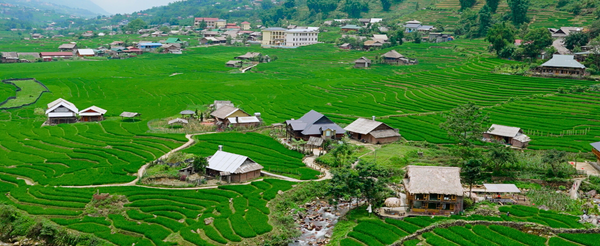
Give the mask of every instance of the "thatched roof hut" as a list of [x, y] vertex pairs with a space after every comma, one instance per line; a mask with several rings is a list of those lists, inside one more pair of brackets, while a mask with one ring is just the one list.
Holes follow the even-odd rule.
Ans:
[[405, 187], [409, 194], [446, 194], [450, 195], [463, 196], [463, 188], [460, 179], [460, 168], [456, 167], [423, 166], [408, 165], [404, 181]]

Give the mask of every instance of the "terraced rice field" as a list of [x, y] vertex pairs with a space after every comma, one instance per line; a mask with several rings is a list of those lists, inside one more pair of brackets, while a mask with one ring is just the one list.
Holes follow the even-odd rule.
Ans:
[[[285, 191], [291, 188], [292, 183], [279, 180], [265, 180], [242, 186], [223, 186], [213, 190], [183, 191], [154, 189], [138, 187], [118, 187], [94, 189], [73, 189], [36, 186], [28, 186], [24, 182], [8, 175], [0, 174], [0, 193], [9, 195], [0, 197], [0, 202], [11, 204], [31, 214], [47, 217], [59, 224], [72, 229], [92, 234], [118, 245], [178, 245], [174, 242], [164, 241], [168, 236], [179, 235], [184, 241], [198, 245], [219, 245], [240, 242], [245, 238], [252, 238], [272, 230], [268, 217], [270, 211], [266, 204], [270, 199], [274, 198], [279, 190]], [[106, 217], [94, 217], [86, 216], [86, 205], [97, 191], [114, 195], [123, 195], [129, 200], [124, 205], [124, 213], [110, 214]], [[214, 217], [214, 222], [206, 226], [204, 219]]]
[[[33, 80], [10, 80], [6, 81], [3, 81], [3, 84], [8, 85], [13, 88], [6, 88], [6, 86], [2, 86], [7, 89], [1, 89], [6, 92], [6, 97], [0, 99], [0, 109], [13, 108], [34, 103], [40, 97], [43, 92], [49, 92], [46, 88], [39, 83]], [[10, 97], [14, 97], [7, 100], [5, 100]]]
[[224, 151], [247, 156], [263, 166], [265, 171], [284, 175], [300, 179], [315, 179], [319, 174], [319, 172], [309, 168], [302, 162], [303, 155], [298, 152], [290, 150], [270, 137], [256, 133], [248, 133], [244, 134], [238, 133], [225, 133], [223, 134], [211, 134], [195, 136], [198, 141], [193, 147], [184, 150], [184, 152], [207, 156], [213, 155], [218, 149], [218, 145], [223, 145]]
[[[536, 208], [516, 205], [512, 206], [501, 207], [500, 212], [510, 212], [510, 216], [503, 215], [499, 217], [473, 215], [468, 217], [455, 216], [447, 217], [411, 217], [401, 220], [387, 219], [383, 220], [375, 219], [360, 219], [357, 225], [340, 241], [340, 245], [388, 245], [416, 232], [437, 222], [455, 219], [474, 221], [500, 221], [533, 222], [555, 228], [584, 228], [582, 224], [578, 223], [579, 217], [560, 214], [549, 211], [540, 210]], [[455, 226], [447, 228], [436, 228], [431, 232], [422, 233], [422, 240], [430, 245], [500, 245], [504, 246], [519, 245], [546, 245], [547, 238], [523, 232], [509, 227], [496, 225], [485, 226], [481, 225], [472, 226], [467, 225], [463, 227]], [[581, 238], [581, 234], [569, 234], [565, 233], [549, 239], [549, 245], [579, 245], [572, 242], [577, 242], [583, 245], [593, 245], [600, 236], [596, 235]]]

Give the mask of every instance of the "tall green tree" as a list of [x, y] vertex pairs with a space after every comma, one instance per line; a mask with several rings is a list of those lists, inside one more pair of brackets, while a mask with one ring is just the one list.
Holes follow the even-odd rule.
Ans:
[[539, 54], [546, 48], [552, 44], [553, 40], [551, 35], [549, 31], [545, 28], [541, 27], [542, 28], [536, 28], [530, 29], [528, 33], [525, 36], [523, 42], [524, 42], [523, 47], [525, 55], [534, 59], [536, 59]]
[[203, 175], [206, 173], [206, 167], [208, 166], [208, 162], [205, 156], [194, 156], [192, 164], [194, 171], [194, 172], [199, 173]]
[[504, 145], [500, 144], [496, 144], [490, 148], [490, 149], [487, 153], [488, 164], [489, 162], [491, 170], [497, 171], [503, 168], [508, 164], [515, 163], [517, 160], [516, 154], [509, 148]]
[[391, 173], [387, 170], [378, 166], [372, 162], [361, 161], [357, 164], [356, 168], [358, 175], [361, 179], [360, 184], [360, 190], [363, 198], [367, 200], [368, 204], [373, 204], [373, 202], [378, 200], [382, 200], [386, 198], [386, 186], [389, 180]]
[[469, 159], [463, 166], [461, 171], [462, 177], [462, 181], [468, 184], [469, 184], [470, 190], [469, 194], [471, 195], [472, 193], [472, 186], [483, 179], [483, 163], [484, 162], [479, 159]]
[[486, 41], [490, 42], [489, 51], [494, 52], [501, 58], [502, 51], [510, 45], [514, 44], [515, 38], [515, 28], [511, 25], [504, 22], [502, 23], [496, 24], [489, 29], [486, 36]]
[[380, 0], [381, 2], [382, 7], [383, 11], [389, 11], [391, 7], [392, 3], [391, 4], [391, 0]]
[[471, 102], [453, 109], [450, 112], [443, 115], [446, 121], [440, 124], [440, 128], [447, 131], [448, 135], [458, 141], [462, 146], [471, 146], [473, 141], [477, 141], [483, 138], [483, 132], [487, 131], [490, 122], [488, 114], [483, 112], [481, 107], [478, 106]]
[[341, 142], [343, 143], [339, 145], [334, 149], [332, 150], [332, 154], [334, 158], [334, 166], [337, 167], [342, 167], [347, 166], [349, 165], [352, 158], [353, 150], [352, 146], [345, 142]]
[[138, 18], [128, 23], [124, 28], [125, 31], [137, 32], [138, 30], [143, 29], [147, 27], [147, 23], [142, 20], [143, 19]]
[[392, 46], [401, 45], [403, 44], [404, 32], [403, 30], [396, 30], [390, 33], [390, 35], [389, 40], [390, 38], [390, 44], [391, 42]]
[[492, 18], [490, 6], [486, 5], [479, 10], [479, 22], [478, 37], [485, 37], [491, 25]]
[[562, 177], [564, 176], [564, 172], [562, 172], [562, 166], [567, 163], [567, 153], [564, 151], [559, 151], [555, 149], [552, 149], [545, 152], [542, 158], [542, 162], [543, 162], [549, 165], [550, 167], [548, 171], [549, 176], [558, 177]]
[[461, 6], [461, 10], [464, 10], [470, 8], [474, 6], [476, 2], [476, 0], [459, 0], [460, 6]]
[[576, 47], [580, 47], [585, 46], [588, 44], [589, 40], [589, 36], [587, 33], [581, 32], [576, 32], [572, 33], [564, 39], [564, 44], [567, 49], [572, 50]]
[[352, 198], [357, 198], [361, 196], [360, 189], [360, 178], [358, 173], [355, 169], [347, 168], [335, 168], [331, 170], [332, 178], [328, 183], [328, 188], [326, 194], [330, 199], [331, 203], [337, 206], [340, 200], [348, 200]]
[[528, 17], [526, 16], [530, 5], [530, 0], [508, 0], [508, 4], [510, 9], [511, 9], [510, 16], [512, 21], [515, 26], [520, 26], [520, 25], [529, 21]]
[[499, 3], [499, 0], [486, 0], [486, 5], [489, 6], [490, 9], [492, 13], [496, 13]]
[[361, 14], [361, 12], [367, 12], [369, 11], [368, 6], [368, 4], [364, 3], [360, 0], [346, 0], [344, 6], [344, 10], [348, 15], [351, 18], [359, 18]]
[[471, 9], [465, 9], [460, 15], [459, 23], [458, 23], [457, 27], [454, 31], [455, 35], [463, 35], [468, 38], [472, 38], [477, 37], [478, 32], [477, 25], [478, 25], [477, 20], [478, 16], [477, 12], [476, 12]]

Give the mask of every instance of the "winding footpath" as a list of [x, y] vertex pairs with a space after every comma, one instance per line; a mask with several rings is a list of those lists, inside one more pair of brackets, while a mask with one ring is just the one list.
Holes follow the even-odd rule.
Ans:
[[[218, 187], [217, 185], [213, 186], [193, 187], [182, 187], [178, 188], [145, 186], [137, 184], [151, 163], [150, 161], [138, 170], [136, 179], [127, 183], [107, 184], [97, 185], [75, 186], [59, 186], [65, 188], [90, 188], [111, 187], [130, 186], [134, 186], [157, 189], [170, 190], [190, 190], [213, 189]], [[301, 180], [271, 173], [264, 171], [260, 171], [263, 175], [277, 178], [288, 181], [295, 182], [320, 181], [330, 179], [332, 178], [331, 174], [328, 169], [319, 166], [314, 162], [316, 158], [313, 156], [304, 158], [303, 162], [308, 166], [325, 174], [320, 178], [315, 180]], [[158, 160], [164, 160], [168, 158], [173, 154], [191, 146], [196, 142], [193, 137], [198, 135], [213, 134], [217, 132], [207, 132], [208, 133], [185, 134], [188, 141], [184, 144], [172, 150], [158, 158]], [[246, 185], [252, 182], [245, 182], [247, 183], [231, 184], [229, 185]], [[261, 179], [256, 181], [261, 181]]]

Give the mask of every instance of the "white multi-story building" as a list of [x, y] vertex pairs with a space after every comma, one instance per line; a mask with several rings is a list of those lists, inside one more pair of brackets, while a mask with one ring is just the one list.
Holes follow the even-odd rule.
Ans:
[[262, 45], [267, 46], [280, 46], [295, 47], [315, 44], [318, 43], [318, 37], [319, 31], [318, 27], [311, 27], [299, 29], [288, 29], [276, 27], [272, 28], [263, 29], [262, 32], [263, 34]]
[[318, 41], [318, 37], [319, 31], [315, 28], [309, 28], [305, 29], [290, 29], [285, 32], [286, 42], [286, 46], [293, 47], [309, 45], [316, 44]]

